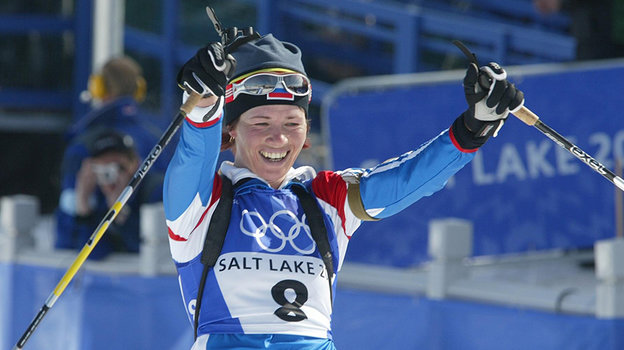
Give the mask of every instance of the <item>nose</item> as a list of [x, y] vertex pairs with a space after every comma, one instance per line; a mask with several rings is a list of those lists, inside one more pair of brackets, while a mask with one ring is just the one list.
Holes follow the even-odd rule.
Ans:
[[279, 147], [284, 145], [288, 142], [288, 138], [286, 134], [285, 134], [280, 126], [274, 125], [269, 129], [266, 140], [267, 144], [268, 144], [275, 147]]

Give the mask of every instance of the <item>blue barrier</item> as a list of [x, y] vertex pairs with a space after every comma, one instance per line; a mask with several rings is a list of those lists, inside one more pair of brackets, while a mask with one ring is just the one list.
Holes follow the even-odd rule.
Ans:
[[[571, 349], [621, 349], [624, 345], [624, 320], [600, 320], [586, 316], [563, 315], [529, 310], [458, 301], [434, 301], [423, 297], [386, 294], [339, 288], [336, 293], [333, 319], [334, 339], [339, 349], [377, 350], [394, 349], [454, 349], [477, 350], [501, 349], [516, 350], [533, 349], [548, 350]], [[71, 284], [31, 337], [25, 348], [32, 350], [98, 350], [121, 349], [188, 350], [192, 343], [192, 329], [184, 313], [176, 276], [163, 276], [150, 278], [119, 274], [104, 274], [83, 270]], [[24, 265], [0, 265], [0, 348], [10, 350], [64, 271], [58, 268]]]
[[[167, 349], [176, 350], [189, 349], [192, 343], [192, 330], [185, 314], [178, 287], [177, 279], [173, 276], [146, 278], [134, 275], [94, 273], [82, 270], [72, 282], [26, 344], [28, 349], [52, 350], [145, 349]], [[0, 346], [3, 350], [12, 348], [64, 273], [64, 269], [26, 265], [12, 265], [0, 264], [0, 302], [2, 312], [0, 316]]]
[[[457, 174], [443, 190], [430, 197], [424, 198], [396, 216], [374, 223], [364, 223], [350, 243], [347, 259], [352, 261], [400, 266], [410, 266], [426, 260], [427, 224], [431, 219], [443, 217], [459, 217], [474, 221], [474, 255], [498, 254], [550, 249], [580, 249], [592, 247], [595, 240], [614, 237], [614, 186], [536, 130], [511, 117], [498, 138], [492, 139], [478, 152], [474, 160]], [[466, 109], [461, 82], [463, 72], [445, 73], [352, 80], [336, 88], [324, 105], [324, 126], [329, 128], [327, 135], [333, 161], [329, 168], [368, 167], [412, 149], [450, 126], [453, 120]], [[527, 106], [543, 118], [544, 122], [567, 137], [610, 169], [615, 167], [614, 159], [624, 157], [624, 125], [620, 119], [621, 83], [624, 79], [624, 61], [620, 60], [600, 65], [549, 65], [521, 68], [509, 72], [510, 76], [525, 93]]]
[[351, 290], [341, 290], [336, 297], [335, 314], [333, 322], [336, 333], [336, 344], [339, 349], [358, 349], [362, 350], [395, 349], [451, 350], [455, 349], [472, 350], [491, 350], [496, 349], [515, 350], [538, 349], [543, 350], [582, 349], [586, 350], [621, 349], [624, 345], [624, 320], [598, 320], [592, 317], [554, 314], [529, 310], [452, 300], [436, 301], [421, 297], [398, 296]]

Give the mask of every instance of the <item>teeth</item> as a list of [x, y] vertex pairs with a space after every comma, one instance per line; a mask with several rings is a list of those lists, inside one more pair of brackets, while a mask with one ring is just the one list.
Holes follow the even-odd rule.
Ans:
[[276, 152], [268, 152], [262, 151], [260, 152], [262, 156], [269, 159], [273, 161], [277, 161], [281, 160], [286, 157], [287, 153], [288, 152], [282, 152], [278, 153]]

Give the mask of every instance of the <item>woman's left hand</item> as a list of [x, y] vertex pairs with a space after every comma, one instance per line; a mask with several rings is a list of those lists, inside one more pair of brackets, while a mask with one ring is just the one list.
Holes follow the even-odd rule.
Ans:
[[463, 82], [466, 100], [469, 106], [467, 111], [464, 114], [464, 121], [468, 129], [479, 137], [496, 136], [503, 124], [509, 113], [519, 110], [523, 106], [524, 100], [524, 94], [511, 83], [507, 79], [506, 71], [496, 63], [492, 62], [478, 69], [474, 63], [470, 63]]

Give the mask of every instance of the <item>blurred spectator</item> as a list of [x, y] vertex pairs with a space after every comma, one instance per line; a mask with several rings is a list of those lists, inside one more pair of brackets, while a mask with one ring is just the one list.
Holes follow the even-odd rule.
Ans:
[[532, 0], [538, 12], [546, 15], [562, 11], [568, 12], [571, 20], [570, 33], [577, 39], [577, 60], [601, 59], [624, 56], [624, 0]]
[[[91, 130], [78, 138], [88, 149], [89, 157], [83, 159], [75, 176], [75, 188], [64, 188], [57, 214], [57, 233], [56, 248], [77, 249], [82, 248], [131, 179], [141, 162], [136, 151], [132, 137], [107, 128]], [[111, 252], [139, 252], [139, 209], [142, 204], [162, 201], [162, 193], [163, 173], [152, 170], [147, 174], [130, 199], [107, 230], [105, 235], [91, 253], [92, 258], [99, 259]], [[63, 171], [67, 170], [67, 164], [63, 164]]]
[[142, 69], [131, 57], [123, 56], [108, 60], [99, 71], [91, 76], [88, 83], [88, 95], [92, 102], [93, 110], [82, 118], [69, 129], [66, 136], [70, 142], [76, 136], [92, 128], [105, 126], [120, 130], [131, 135], [135, 141], [140, 157], [145, 157], [156, 143], [162, 132], [148, 117], [142, 114], [138, 105], [144, 100], [146, 92], [146, 83], [142, 75]]
[[[89, 146], [96, 134], [105, 128], [114, 130], [131, 137], [138, 159], [144, 159], [157, 143], [163, 131], [146, 116], [141, 113], [139, 105], [146, 93], [146, 85], [141, 68], [131, 57], [123, 56], [114, 58], [105, 63], [101, 69], [89, 78], [89, 94], [94, 108], [70, 128], [66, 134], [67, 147], [64, 153], [61, 171], [61, 191], [57, 216], [59, 235], [58, 247], [73, 247], [83, 245], [90, 234], [76, 233], [76, 227], [84, 228], [76, 222], [76, 204], [79, 176], [86, 166], [84, 161], [94, 155]], [[171, 152], [165, 152], [153, 166], [151, 172], [163, 172], [170, 157]]]

